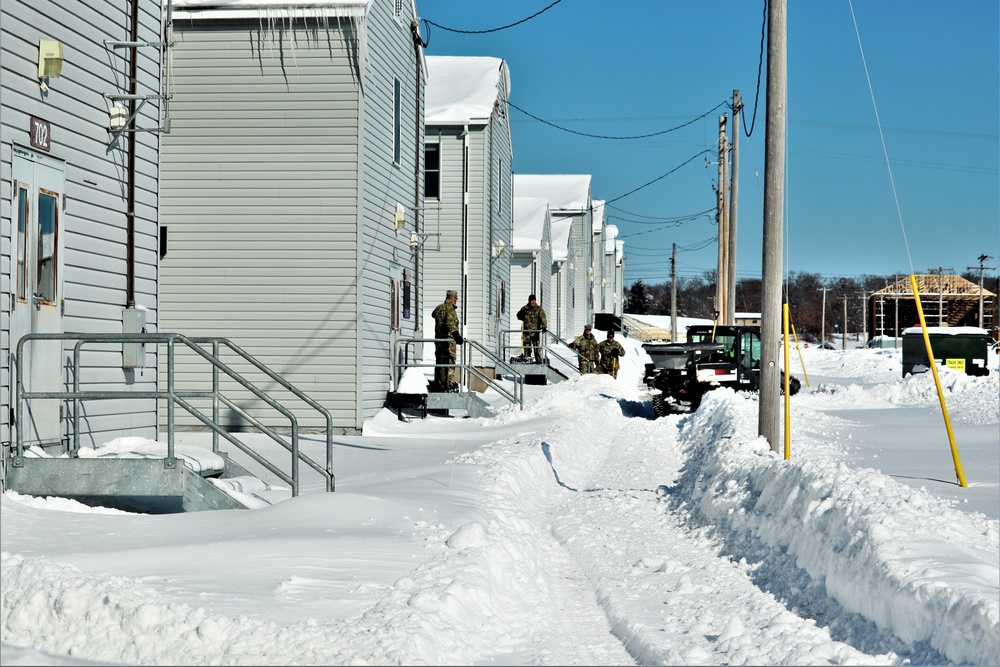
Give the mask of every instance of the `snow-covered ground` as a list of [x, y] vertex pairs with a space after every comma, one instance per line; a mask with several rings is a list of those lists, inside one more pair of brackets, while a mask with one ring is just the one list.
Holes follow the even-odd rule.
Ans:
[[[1000, 664], [1000, 376], [994, 356], [989, 377], [975, 378], [940, 370], [967, 487], [961, 489], [931, 375], [903, 378], [896, 350], [801, 350], [810, 385], [795, 351], [791, 370], [803, 380], [803, 391], [792, 399], [791, 459], [785, 461], [757, 436], [757, 397], [721, 389], [709, 394], [697, 413], [655, 420], [641, 381], [644, 358], [634, 341], [620, 339], [627, 351], [618, 377], [586, 376], [548, 387], [530, 387], [524, 410], [504, 408], [492, 419], [432, 418], [406, 423], [385, 410], [367, 425], [363, 436], [337, 438], [337, 492], [324, 494], [319, 477], [306, 479], [303, 495], [262, 509], [151, 516], [88, 508], [72, 501], [4, 495], [0, 503], [2, 664], [170, 664]], [[206, 445], [207, 435], [183, 434], [182, 445]], [[320, 442], [303, 444], [319, 457]], [[261, 451], [278, 456], [262, 439]]]

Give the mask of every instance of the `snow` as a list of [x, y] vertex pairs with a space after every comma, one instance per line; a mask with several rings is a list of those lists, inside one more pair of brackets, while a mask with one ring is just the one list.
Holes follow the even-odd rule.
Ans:
[[605, 200], [592, 200], [592, 232], [595, 234], [600, 234], [605, 225]]
[[514, 251], [537, 251], [541, 249], [545, 228], [545, 222], [547, 215], [547, 200], [535, 197], [513, 197], [513, 234], [512, 243]]
[[589, 209], [591, 205], [591, 175], [556, 175], [514, 174], [513, 179], [513, 191], [516, 197], [539, 197], [547, 199], [551, 211], [557, 211], [565, 213], [572, 212], [580, 213]]
[[[493, 418], [432, 417], [405, 422], [385, 409], [365, 425], [364, 435], [336, 438], [337, 491], [325, 494], [319, 475], [302, 480], [303, 495], [257, 509], [151, 516], [83, 506], [75, 501], [4, 494], [0, 500], [0, 619], [3, 665], [168, 664], [999, 664], [1000, 651], [1000, 369], [992, 352], [988, 377], [971, 377], [943, 367], [939, 370], [969, 488], [959, 488], [931, 373], [902, 377], [899, 350], [792, 350], [792, 373], [810, 380], [791, 401], [791, 459], [785, 460], [756, 435], [758, 397], [721, 388], [708, 394], [697, 413], [654, 419], [641, 377], [646, 357], [635, 341], [621, 336], [626, 351], [618, 377], [586, 376], [549, 386], [529, 386], [524, 410], [499, 405]], [[208, 446], [210, 434], [180, 433], [179, 447]], [[322, 439], [305, 435], [301, 447], [318, 456]], [[261, 438], [259, 452], [273, 458], [283, 450]], [[249, 461], [239, 461], [266, 483], [275, 482]], [[132, 451], [144, 443], [118, 442], [109, 449]]]
[[425, 121], [427, 125], [463, 124], [476, 119], [484, 121], [490, 118], [497, 103], [501, 98], [501, 75], [509, 95], [510, 85], [502, 59], [492, 57], [426, 56], [428, 76], [425, 104]]
[[560, 219], [551, 222], [551, 238], [552, 256], [553, 262], [561, 262], [567, 260], [569, 255], [569, 246], [572, 223], [572, 219]]

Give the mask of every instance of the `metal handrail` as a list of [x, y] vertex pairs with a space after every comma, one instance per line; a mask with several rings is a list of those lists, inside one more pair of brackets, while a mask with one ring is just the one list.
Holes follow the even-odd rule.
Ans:
[[[425, 363], [416, 359], [416, 353], [412, 353], [413, 361], [411, 361], [411, 348], [418, 343], [453, 343], [452, 339], [422, 338], [400, 338], [395, 341], [393, 353], [393, 366], [394, 388], [399, 388], [405, 368], [457, 368], [463, 373], [463, 379], [470, 374], [478, 378], [507, 400], [523, 408], [524, 402], [523, 375], [475, 340], [466, 339], [462, 345], [456, 345], [460, 354], [456, 364]], [[488, 359], [494, 362], [501, 372], [512, 376], [515, 390], [512, 392], [467, 362], [467, 347], [480, 352]]]
[[[76, 456], [80, 448], [80, 402], [84, 400], [115, 399], [151, 399], [167, 401], [167, 456], [164, 462], [166, 468], [176, 467], [174, 436], [174, 409], [177, 404], [213, 430], [213, 451], [218, 452], [218, 436], [224, 438], [291, 486], [293, 497], [299, 494], [299, 464], [301, 460], [325, 477], [327, 492], [336, 489], [332, 465], [332, 418], [328, 411], [226, 338], [191, 338], [175, 333], [88, 334], [72, 333], [34, 333], [23, 336], [17, 343], [17, 359], [22, 359], [25, 345], [36, 340], [74, 340], [72, 391], [43, 392], [24, 390], [22, 363], [16, 365], [15, 399], [16, 405], [16, 461], [24, 456], [24, 429], [20, 427], [23, 421], [25, 403], [33, 399], [73, 400], [73, 441], [69, 454]], [[167, 391], [134, 391], [80, 390], [80, 358], [82, 347], [88, 343], [162, 343], [167, 345]], [[298, 421], [291, 412], [218, 358], [218, 348], [225, 345], [289, 391], [325, 416], [327, 425], [327, 464], [325, 468], [300, 451]], [[292, 471], [290, 476], [250, 449], [247, 445], [219, 426], [218, 404], [221, 401], [258, 429], [292, 454]], [[218, 374], [220, 370], [289, 420], [291, 444], [222, 394], [219, 387]], [[213, 386], [211, 391], [177, 391], [174, 384], [175, 346], [178, 341], [213, 365]], [[213, 416], [208, 418], [186, 400], [190, 398], [211, 398], [213, 402]], [[207, 352], [200, 346], [211, 342], [213, 353]]]
[[[579, 374], [579, 360], [582, 356], [571, 348], [569, 344], [553, 332], [548, 330], [532, 330], [508, 329], [499, 331], [498, 342], [499, 351], [502, 356], [507, 357], [510, 351], [516, 349], [523, 349], [524, 345], [510, 345], [510, 334], [537, 333], [541, 334], [540, 338], [542, 357], [543, 361], [547, 360], [550, 356], [562, 362], [566, 367]], [[549, 344], [550, 340], [563, 345], [575, 353], [577, 358], [575, 363], [552, 349]]]

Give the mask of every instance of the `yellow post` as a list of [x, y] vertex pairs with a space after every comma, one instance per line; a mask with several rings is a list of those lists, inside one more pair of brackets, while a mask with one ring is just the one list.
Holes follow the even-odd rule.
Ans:
[[801, 349], [797, 336], [795, 329], [794, 324], [791, 324], [791, 329], [802, 367], [805, 380], [807, 388], [811, 386], [810, 383], [804, 362]]
[[789, 307], [786, 302], [783, 306], [783, 360], [784, 368], [783, 373], [784, 407], [784, 460], [790, 460], [790, 375], [789, 371], [790, 361], [789, 332]]
[[933, 374], [945, 424], [959, 485], [965, 489], [967, 486], [952, 428], [932, 348], [919, 294], [915, 275], [911, 274], [910, 279], [923, 336], [929, 365]]

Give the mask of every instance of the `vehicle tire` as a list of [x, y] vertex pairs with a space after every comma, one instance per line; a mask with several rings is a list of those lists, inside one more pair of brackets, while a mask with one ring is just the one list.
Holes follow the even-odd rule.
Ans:
[[652, 395], [652, 407], [654, 418], [660, 418], [669, 414], [669, 410], [667, 406], [662, 393]]

